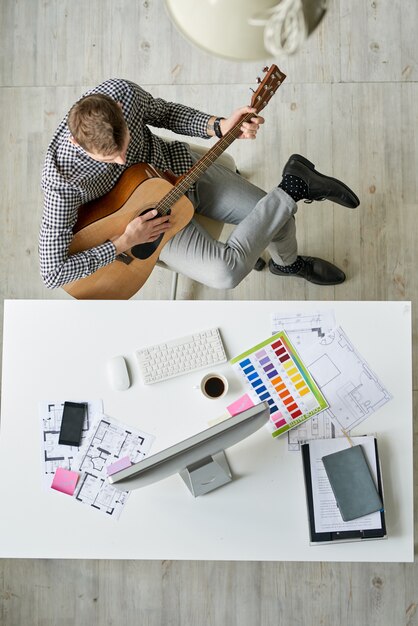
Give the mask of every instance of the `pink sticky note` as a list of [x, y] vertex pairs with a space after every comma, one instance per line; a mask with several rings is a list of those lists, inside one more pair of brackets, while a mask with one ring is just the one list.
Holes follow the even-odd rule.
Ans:
[[50, 487], [68, 495], [73, 495], [75, 490], [79, 475], [77, 472], [72, 471], [62, 468], [57, 468], [54, 478]]
[[254, 406], [254, 403], [248, 394], [244, 394], [244, 395], [234, 402], [227, 407], [227, 411], [229, 412], [231, 416], [237, 415], [245, 410]]
[[129, 457], [127, 456], [121, 458], [117, 461], [107, 466], [107, 471], [108, 475], [111, 475], [119, 471], [127, 468], [131, 466], [132, 464]]

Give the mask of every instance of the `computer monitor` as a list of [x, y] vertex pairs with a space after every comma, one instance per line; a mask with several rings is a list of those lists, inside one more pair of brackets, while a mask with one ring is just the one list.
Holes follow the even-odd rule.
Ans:
[[108, 477], [109, 482], [119, 490], [130, 490], [146, 486], [176, 473], [180, 474], [188, 488], [195, 497], [205, 494], [231, 481], [232, 475], [225, 453], [225, 449], [239, 442], [255, 432], [269, 420], [269, 406], [267, 402], [263, 402], [219, 423], [177, 444], [155, 454], [129, 467], [113, 474]]

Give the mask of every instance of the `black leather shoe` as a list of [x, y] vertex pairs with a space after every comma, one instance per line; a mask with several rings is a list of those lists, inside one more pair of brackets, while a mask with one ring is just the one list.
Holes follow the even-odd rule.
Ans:
[[316, 171], [314, 164], [302, 156], [294, 153], [287, 162], [283, 170], [283, 176], [288, 174], [302, 179], [308, 185], [308, 196], [305, 202], [311, 202], [315, 200], [328, 200], [350, 208], [356, 208], [360, 203], [359, 199], [350, 188], [340, 181], [331, 177], [326, 176]]
[[300, 258], [303, 260], [303, 264], [300, 270], [295, 273], [286, 273], [280, 270], [278, 266], [270, 258], [269, 265], [269, 270], [274, 274], [286, 277], [301, 277], [312, 283], [320, 285], [335, 285], [344, 282], [346, 277], [343, 271], [327, 261], [314, 257], [308, 257], [302, 256]]

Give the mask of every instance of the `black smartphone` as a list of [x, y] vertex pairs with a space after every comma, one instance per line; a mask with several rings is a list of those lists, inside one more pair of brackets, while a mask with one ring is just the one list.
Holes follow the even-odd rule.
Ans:
[[81, 439], [83, 426], [87, 409], [87, 403], [64, 402], [64, 407], [58, 443], [64, 445], [75, 446], [79, 446]]

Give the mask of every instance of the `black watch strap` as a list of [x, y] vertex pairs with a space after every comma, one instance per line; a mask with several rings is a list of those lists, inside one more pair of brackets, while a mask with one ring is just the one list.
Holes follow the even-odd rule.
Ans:
[[223, 136], [221, 131], [220, 124], [221, 120], [226, 119], [222, 117], [219, 117], [215, 119], [213, 125], [215, 134], [218, 138], [222, 138]]

